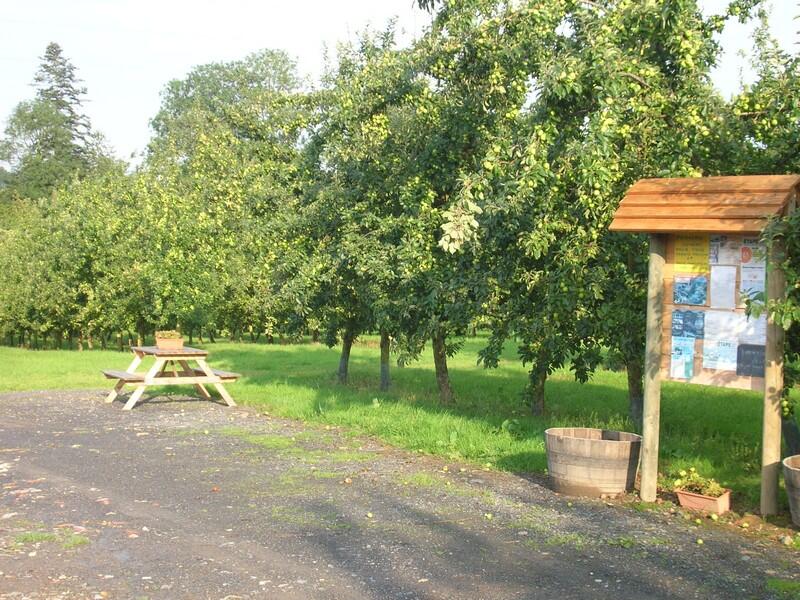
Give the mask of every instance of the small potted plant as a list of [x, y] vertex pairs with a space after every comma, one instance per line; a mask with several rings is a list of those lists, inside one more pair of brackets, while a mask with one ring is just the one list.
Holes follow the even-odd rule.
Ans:
[[687, 470], [680, 470], [679, 477], [673, 481], [673, 488], [682, 507], [716, 514], [720, 515], [730, 510], [730, 498], [731, 490], [724, 488], [713, 479], [701, 476], [693, 466]]
[[155, 332], [156, 345], [158, 349], [167, 350], [180, 350], [183, 348], [184, 342], [183, 338], [180, 332], [176, 330], [161, 330]]

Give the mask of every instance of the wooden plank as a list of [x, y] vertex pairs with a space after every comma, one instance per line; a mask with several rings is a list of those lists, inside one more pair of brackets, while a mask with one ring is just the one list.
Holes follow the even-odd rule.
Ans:
[[663, 235], [651, 234], [650, 239], [646, 329], [643, 423], [643, 430], [640, 495], [643, 501], [650, 502], [655, 501], [657, 493], [658, 460], [660, 420], [660, 366], [662, 339], [662, 323], [664, 292], [663, 279], [663, 269], [666, 257], [666, 241]]
[[142, 374], [132, 373], [126, 371], [114, 370], [104, 370], [103, 373], [106, 378], [111, 379], [117, 379], [124, 382], [139, 382], [144, 380], [144, 376]]
[[[768, 316], [765, 356], [765, 384], [763, 405], [762, 458], [760, 506], [761, 515], [772, 515], [778, 513], [778, 480], [781, 467], [781, 404], [784, 383], [783, 376], [784, 330], [772, 317]], [[770, 268], [767, 274], [766, 294], [768, 301], [784, 299], [786, 282], [785, 275], [778, 265], [778, 257], [783, 255], [783, 243], [777, 240], [772, 250], [772, 256], [776, 257], [772, 262], [768, 261]]]
[[204, 357], [208, 356], [208, 352], [200, 349], [188, 347], [178, 350], [166, 350], [158, 348], [155, 346], [136, 346], [131, 349], [140, 354], [160, 357], [181, 358], [187, 358]]
[[[215, 369], [211, 369], [212, 373], [216, 376], [223, 380], [229, 380], [234, 381], [242, 376], [237, 373], [224, 371]], [[197, 375], [204, 375], [204, 371], [200, 368], [196, 368], [192, 371]]]
[[[757, 205], [751, 204], [740, 205], [706, 204], [672, 204], [666, 205], [662, 203], [657, 205], [651, 204], [644, 206], [621, 205], [615, 216], [616, 219], [625, 219], [658, 217], [671, 219], [762, 219], [767, 215], [775, 215], [779, 214], [783, 206], [782, 204]], [[768, 207], [775, 210], [767, 210]]]
[[185, 376], [168, 374], [164, 376], [156, 376], [149, 380], [142, 382], [147, 386], [178, 385], [184, 385], [207, 384], [219, 383], [223, 381], [220, 377], [214, 376]]
[[659, 178], [639, 180], [630, 190], [635, 193], [674, 192], [688, 193], [717, 192], [747, 192], [764, 193], [785, 191], [787, 194], [800, 184], [800, 175], [753, 175], [751, 176], [730, 176], [687, 178]]
[[611, 231], [653, 233], [718, 233], [741, 234], [756, 234], [761, 232], [766, 224], [767, 219], [718, 219], [684, 218], [678, 215], [672, 219], [663, 217], [655, 218], [646, 217], [638, 218], [615, 217], [609, 228]]
[[619, 209], [635, 207], [639, 208], [653, 206], [711, 206], [715, 205], [724, 206], [754, 206], [758, 208], [774, 206], [782, 207], [786, 202], [787, 194], [783, 192], [779, 193], [759, 193], [747, 192], [723, 193], [713, 192], [688, 194], [684, 193], [635, 193], [629, 192], [620, 203]]

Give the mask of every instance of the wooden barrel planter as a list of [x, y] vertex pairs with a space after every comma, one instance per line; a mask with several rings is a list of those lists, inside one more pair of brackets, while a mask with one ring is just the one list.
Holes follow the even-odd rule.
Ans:
[[790, 505], [792, 520], [794, 524], [800, 526], [800, 455], [794, 455], [788, 457], [783, 460], [783, 470], [785, 486]]
[[557, 492], [569, 495], [588, 496], [617, 495], [633, 489], [638, 468], [642, 437], [632, 433], [590, 428], [550, 428], [545, 431], [545, 436], [549, 474], [553, 489]]

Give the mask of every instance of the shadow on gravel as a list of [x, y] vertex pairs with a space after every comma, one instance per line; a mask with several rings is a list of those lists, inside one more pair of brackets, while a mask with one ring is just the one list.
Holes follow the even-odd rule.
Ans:
[[[617, 596], [624, 598], [663, 598], [686, 597], [682, 594], [674, 595], [664, 583], [675, 579], [675, 574], [680, 572], [681, 587], [693, 589], [702, 597], [714, 596], [721, 591], [710, 577], [689, 559], [676, 555], [674, 547], [628, 548], [611, 546], [603, 537], [589, 537], [599, 515], [589, 514], [585, 517], [565, 513], [560, 516], [574, 525], [574, 539], [589, 539], [585, 547], [576, 547], [569, 535], [558, 536], [532, 532], [523, 542], [510, 541], [502, 526], [486, 525], [479, 516], [433, 514], [395, 496], [375, 493], [372, 500], [403, 520], [389, 524], [373, 520], [345, 519], [340, 532], [324, 534], [313, 528], [298, 532], [314, 549], [313, 553], [322, 561], [341, 566], [364, 581], [381, 580], [383, 598], [418, 597], [413, 588], [430, 579], [438, 590], [456, 598], [483, 597], [480, 590], [490, 590], [495, 597], [513, 597], [526, 590], [526, 597], [553, 597], [560, 593], [569, 598], [581, 597], [582, 590], [592, 597], [599, 581], [612, 583], [612, 589], [624, 581], [625, 593]], [[317, 514], [342, 513], [342, 507], [333, 502], [315, 500], [304, 503], [304, 508]], [[638, 569], [621, 567], [630, 559], [635, 552]], [[424, 556], [409, 558], [408, 550], [425, 548]], [[376, 532], [382, 541], [376, 545]]]

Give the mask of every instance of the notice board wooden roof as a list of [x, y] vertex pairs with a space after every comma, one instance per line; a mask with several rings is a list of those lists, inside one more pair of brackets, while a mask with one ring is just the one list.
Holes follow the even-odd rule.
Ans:
[[609, 229], [615, 231], [658, 233], [733, 233], [754, 234], [762, 231], [770, 216], [782, 214], [800, 189], [800, 175], [756, 175], [719, 177], [642, 179], [633, 185], [621, 202]]

